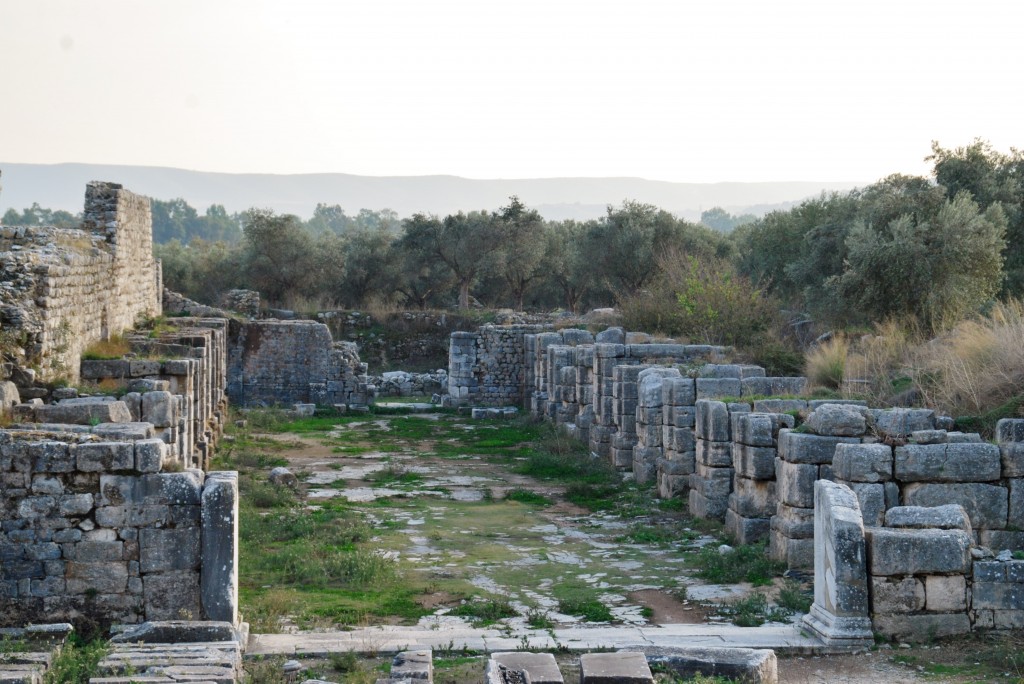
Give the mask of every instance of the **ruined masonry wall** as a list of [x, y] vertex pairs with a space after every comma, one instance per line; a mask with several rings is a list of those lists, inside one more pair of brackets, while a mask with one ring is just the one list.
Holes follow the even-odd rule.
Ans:
[[227, 393], [232, 403], [239, 406], [284, 405], [295, 403], [313, 403], [321, 405], [366, 405], [372, 401], [375, 392], [366, 375], [366, 363], [361, 363], [354, 343], [334, 342], [326, 325], [312, 321], [292, 321], [264, 320], [243, 322], [230, 321], [227, 373]]
[[464, 332], [452, 333], [449, 351], [448, 392], [454, 405], [508, 406], [525, 405], [534, 378], [533, 350], [527, 348], [524, 337], [541, 331], [549, 327], [541, 325], [524, 325], [502, 326], [484, 325], [476, 333]]
[[[161, 439], [107, 441], [91, 434], [0, 431], [0, 567], [0, 627], [43, 620], [106, 624], [168, 619], [210, 619], [237, 622], [237, 475], [233, 473], [161, 472], [168, 447]], [[219, 549], [215, 558], [206, 558], [206, 548]]]
[[38, 362], [45, 379], [63, 377], [77, 381], [77, 361], [85, 347], [131, 328], [139, 317], [160, 315], [161, 274], [159, 264], [153, 257], [149, 199], [133, 194], [112, 183], [90, 183], [86, 190], [82, 230], [0, 228], [0, 248], [3, 252], [0, 297], [0, 326], [23, 329], [29, 339], [29, 362]]

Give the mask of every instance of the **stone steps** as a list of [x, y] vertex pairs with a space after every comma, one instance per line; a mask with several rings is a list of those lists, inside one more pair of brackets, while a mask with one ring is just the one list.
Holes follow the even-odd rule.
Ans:
[[202, 642], [173, 644], [165, 643], [112, 643], [110, 652], [99, 663], [96, 676], [90, 679], [90, 684], [128, 684], [135, 682], [140, 684], [186, 682], [193, 684], [236, 684], [241, 678], [241, 650], [238, 641]]
[[47, 652], [18, 652], [0, 655], [0, 684], [42, 684], [43, 676], [51, 661], [51, 654]]

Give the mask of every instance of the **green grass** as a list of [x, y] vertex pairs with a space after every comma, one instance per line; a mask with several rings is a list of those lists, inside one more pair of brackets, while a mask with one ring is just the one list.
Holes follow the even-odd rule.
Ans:
[[416, 486], [422, 483], [425, 479], [423, 475], [419, 473], [408, 471], [400, 467], [390, 466], [383, 470], [370, 473], [363, 478], [378, 485], [385, 486]]
[[758, 627], [768, 621], [788, 622], [790, 617], [789, 611], [776, 608], [769, 605], [766, 595], [758, 591], [743, 598], [721, 605], [718, 610], [718, 614], [727, 617], [736, 625], [742, 627]]
[[698, 577], [712, 583], [729, 584], [748, 582], [756, 586], [763, 586], [771, 583], [772, 579], [783, 572], [785, 565], [768, 559], [764, 543], [759, 545], [735, 546], [732, 552], [721, 554], [716, 546], [706, 546], [700, 550], [695, 559]]
[[554, 594], [558, 602], [558, 611], [564, 614], [579, 617], [588, 622], [613, 622], [614, 618], [609, 608], [599, 600], [600, 591], [581, 582], [575, 581], [570, 581], [554, 588]]
[[540, 493], [531, 490], [520, 488], [516, 488], [507, 492], [505, 496], [505, 500], [514, 501], [528, 505], [545, 506], [552, 505], [552, 501]]
[[994, 438], [996, 422], [1004, 418], [1019, 418], [1024, 416], [1024, 394], [1013, 397], [1003, 404], [983, 414], [976, 416], [965, 416], [957, 417], [955, 421], [957, 429], [966, 432], [979, 432], [985, 440]]
[[787, 579], [779, 592], [777, 602], [779, 606], [788, 610], [799, 613], [805, 613], [809, 612], [813, 599], [810, 591], [805, 591], [799, 583], [791, 579]]
[[516, 617], [518, 613], [512, 606], [508, 600], [504, 598], [497, 597], [484, 599], [474, 599], [463, 603], [453, 609], [450, 614], [456, 616], [468, 618], [472, 621], [474, 625], [483, 626], [491, 625], [504, 618]]
[[539, 609], [531, 609], [526, 616], [527, 625], [532, 629], [550, 629], [556, 625], [549, 617], [547, 613]]
[[107, 652], [107, 643], [101, 640], [85, 642], [76, 634], [72, 634], [54, 658], [44, 677], [44, 684], [88, 684], [90, 678], [95, 675], [97, 666], [99, 662]]
[[650, 521], [632, 524], [626, 533], [617, 537], [616, 541], [623, 543], [653, 545], [665, 545], [691, 541], [699, 537], [699, 533], [691, 529], [685, 528], [681, 522], [670, 524], [656, 524]]

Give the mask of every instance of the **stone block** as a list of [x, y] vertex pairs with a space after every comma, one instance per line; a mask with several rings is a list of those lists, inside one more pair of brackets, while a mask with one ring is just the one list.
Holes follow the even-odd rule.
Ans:
[[698, 439], [696, 442], [696, 454], [697, 462], [707, 466], [723, 468], [733, 466], [732, 443], [728, 442], [714, 442]]
[[740, 477], [734, 477], [734, 491], [730, 496], [729, 507], [743, 517], [754, 518], [770, 518], [776, 514], [777, 507], [776, 486], [775, 481], [752, 480]]
[[741, 413], [733, 415], [733, 438], [735, 442], [757, 447], [775, 447], [775, 437], [779, 427], [772, 419], [771, 414], [753, 413]]
[[123, 422], [121, 423], [101, 423], [92, 427], [91, 433], [103, 439], [114, 441], [132, 441], [153, 438], [155, 433], [153, 425], [147, 422]]
[[832, 465], [835, 476], [840, 479], [851, 482], [864, 482], [868, 483], [883, 482], [891, 480], [893, 475], [893, 449], [885, 444], [836, 444]]
[[142, 421], [151, 423], [155, 427], [159, 428], [170, 427], [176, 423], [176, 417], [177, 399], [168, 391], [154, 391], [143, 394], [141, 400], [141, 411]]
[[137, 359], [131, 359], [129, 362], [129, 372], [130, 376], [135, 378], [149, 376], [159, 375], [161, 368], [161, 362], [157, 360]]
[[778, 459], [776, 459], [776, 470], [777, 492], [780, 502], [791, 506], [803, 508], [812, 508], [814, 500], [814, 484], [818, 477], [819, 471], [816, 465], [804, 463], [794, 463]]
[[773, 528], [769, 540], [769, 556], [774, 560], [785, 563], [788, 569], [808, 570], [814, 568], [815, 547], [813, 538], [796, 539], [788, 537], [777, 530]]
[[777, 452], [773, 447], [758, 447], [745, 444], [732, 443], [733, 466], [741, 477], [756, 480], [775, 480], [775, 463]]
[[928, 409], [915, 409], [897, 408], [895, 409], [868, 409], [871, 430], [881, 439], [886, 437], [905, 438], [917, 431], [935, 429], [935, 412]]
[[80, 494], [62, 495], [57, 498], [58, 510], [61, 516], [80, 516], [88, 514], [93, 508], [94, 502], [93, 495], [88, 493]]
[[107, 473], [116, 471], [133, 470], [135, 465], [134, 449], [132, 443], [120, 442], [92, 442], [73, 445], [72, 449], [76, 462], [78, 470], [84, 472], [100, 472]]
[[696, 403], [696, 435], [697, 439], [713, 442], [730, 442], [730, 419], [727, 405], [722, 402], [703, 399]]
[[789, 430], [780, 430], [778, 439], [779, 453], [781, 458], [791, 463], [812, 464], [832, 464], [836, 449], [839, 444], [860, 444], [860, 439], [852, 437], [843, 437], [819, 435], [808, 433], [800, 433]]
[[1024, 441], [1003, 442], [999, 446], [1001, 462], [1002, 477], [1017, 478], [1024, 477]]
[[999, 420], [996, 425], [995, 438], [998, 443], [1017, 442], [1024, 442], [1024, 419], [1015, 419], [1005, 418]]
[[402, 651], [394, 656], [390, 671], [390, 678], [394, 680], [405, 681], [425, 682], [429, 684], [433, 681], [433, 675], [432, 652], [428, 649]]
[[648, 663], [661, 671], [672, 673], [675, 678], [686, 681], [696, 678], [698, 674], [708, 678], [719, 677], [747, 684], [778, 684], [778, 667], [775, 652], [769, 649], [724, 648], [688, 646], [683, 648], [662, 649], [652, 648], [645, 649]]
[[[33, 472], [38, 473], [63, 473], [75, 471], [75, 460], [70, 452], [68, 444], [62, 442], [45, 440], [29, 443], [25, 448], [25, 454]], [[15, 455], [14, 466], [18, 469], [17, 457]]]
[[1024, 532], [1020, 531], [1000, 530], [983, 530], [975, 531], [980, 545], [996, 551], [1006, 550], [1017, 551], [1024, 551]]
[[678, 377], [679, 378], [667, 378], [662, 385], [662, 390], [663, 394], [662, 399], [664, 405], [679, 406], [693, 406], [696, 402], [696, 387], [694, 379]]
[[791, 395], [802, 395], [806, 390], [807, 382], [805, 377], [750, 377], [741, 379], [741, 396], [768, 396]]
[[795, 539], [812, 539], [814, 534], [814, 510], [810, 508], [795, 507], [780, 503], [777, 507], [776, 513], [772, 518], [772, 528], [778, 531], [787, 537]]
[[496, 652], [491, 655], [491, 662], [511, 670], [524, 671], [528, 673], [530, 683], [535, 684], [563, 684], [563, 678], [553, 654], [547, 653], [535, 653], [520, 651], [512, 652]]
[[580, 655], [580, 684], [653, 684], [654, 680], [644, 654], [640, 652], [619, 651], [612, 653], [585, 653]]
[[884, 485], [877, 483], [849, 483], [848, 485], [855, 494], [858, 500], [862, 514], [864, 524], [868, 526], [882, 526], [886, 510], [885, 506]]
[[172, 570], [188, 570], [197, 569], [200, 565], [200, 530], [196, 528], [184, 528], [182, 529], [143, 529], [139, 531], [139, 542], [141, 569], [142, 573], [160, 572]]
[[938, 638], [970, 633], [971, 629], [970, 619], [965, 611], [960, 613], [938, 613], [875, 615], [873, 621], [874, 629], [881, 634], [894, 638], [917, 642], [925, 642]]
[[134, 443], [134, 452], [135, 468], [138, 472], [145, 473], [156, 473], [160, 471], [164, 460], [167, 456], [168, 448], [167, 444], [160, 439], [152, 439], [148, 440], [139, 440]]
[[857, 407], [839, 404], [823, 404], [810, 413], [805, 423], [806, 427], [815, 434], [826, 436], [849, 437], [860, 437], [866, 433], [867, 425], [863, 412]]
[[967, 586], [965, 577], [961, 575], [952, 575], [944, 576], [930, 575], [925, 578], [926, 610], [936, 612], [952, 612], [965, 611], [967, 607]]
[[143, 598], [147, 620], [198, 620], [201, 614], [199, 573], [185, 570], [145, 575], [143, 579]]
[[972, 609], [977, 610], [987, 609], [1000, 610], [1024, 610], [1024, 584], [1013, 582], [980, 582], [976, 580], [972, 586]]
[[770, 533], [770, 520], [766, 518], [750, 518], [742, 516], [732, 509], [728, 509], [725, 514], [725, 531], [737, 544], [746, 545], [758, 543], [767, 539]]
[[718, 497], [710, 498], [705, 496], [699, 491], [694, 488], [694, 476], [690, 476], [690, 488], [688, 492], [688, 502], [689, 512], [691, 516], [702, 519], [724, 521], [728, 501], [726, 497]]
[[932, 507], [906, 506], [893, 507], [886, 511], [884, 523], [886, 527], [917, 529], [960, 529], [970, 534], [972, 530], [969, 517], [963, 507], [958, 504], [948, 504]]
[[877, 576], [871, 578], [871, 611], [873, 615], [885, 614], [908, 613], [924, 610], [926, 600], [925, 583], [913, 577], [891, 577]]
[[732, 378], [697, 378], [695, 382], [696, 386], [696, 397], [698, 401], [702, 399], [714, 399], [726, 397], [740, 397], [742, 390], [741, 380]]
[[201, 600], [205, 619], [236, 623], [238, 618], [238, 480], [237, 472], [210, 472], [207, 477], [202, 496], [202, 548]]
[[915, 483], [903, 487], [903, 505], [931, 507], [953, 503], [962, 505], [967, 512], [974, 529], [1002, 529], [1006, 527], [1008, 512], [1008, 489], [1001, 486], [977, 483], [958, 483], [946, 484]]
[[806, 400], [787, 399], [762, 399], [753, 401], [753, 412], [764, 413], [784, 414], [803, 411], [807, 409], [808, 403]]
[[965, 443], [959, 444], [908, 445], [896, 447], [894, 451], [894, 478], [903, 482], [986, 482], [998, 480], [1000, 476], [1000, 451], [997, 446], [985, 443]]
[[108, 423], [129, 422], [132, 416], [126, 404], [121, 401], [113, 401], [106, 397], [89, 398], [69, 399], [47, 405], [36, 407], [35, 412], [37, 421], [48, 423], [62, 423], [84, 425], [94, 425], [98, 423]]
[[88, 360], [82, 359], [80, 367], [80, 375], [82, 379], [93, 380], [111, 378], [118, 379], [130, 377], [128, 360]]
[[961, 530], [911, 529], [867, 528], [868, 563], [872, 575], [892, 576], [916, 574], [965, 574], [970, 566], [970, 548], [973, 542], [972, 536]]
[[127, 586], [128, 574], [127, 563], [123, 561], [96, 562], [92, 563], [73, 561], [68, 561], [66, 565], [66, 589], [69, 594], [88, 594], [92, 593], [113, 594], [125, 593]]

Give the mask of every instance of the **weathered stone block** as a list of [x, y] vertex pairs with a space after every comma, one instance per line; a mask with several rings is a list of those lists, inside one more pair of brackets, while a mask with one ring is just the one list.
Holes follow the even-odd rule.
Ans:
[[883, 485], [878, 483], [855, 483], [848, 485], [855, 494], [858, 500], [862, 513], [864, 524], [868, 526], [878, 526], [882, 525], [886, 511]]
[[732, 444], [729, 442], [712, 442], [701, 439], [697, 439], [696, 444], [697, 462], [707, 466], [720, 467], [732, 467], [733, 463], [732, 450]]
[[712, 399], [726, 397], [740, 397], [742, 390], [741, 380], [732, 378], [697, 378], [695, 382], [696, 386], [696, 397], [698, 401], [702, 399]]
[[926, 598], [925, 587], [924, 583], [914, 577], [872, 577], [871, 599], [872, 599], [871, 611], [873, 615], [917, 612], [924, 609]]
[[662, 385], [663, 395], [662, 399], [664, 405], [681, 406], [693, 406], [696, 401], [696, 388], [694, 378], [667, 378]]
[[777, 452], [774, 448], [750, 446], [745, 444], [732, 443], [733, 466], [741, 477], [756, 480], [773, 480], [775, 476], [775, 463]]
[[1024, 419], [1013, 419], [1005, 418], [999, 420], [996, 425], [995, 437], [997, 442], [1001, 444], [1009, 442], [1024, 442]]
[[169, 392], [154, 391], [142, 394], [141, 408], [142, 421], [151, 423], [154, 427], [161, 428], [172, 426], [177, 422], [175, 418], [177, 399]]
[[201, 599], [205, 619], [236, 623], [238, 618], [238, 476], [236, 472], [212, 472], [208, 475], [202, 495], [202, 552]]
[[796, 395], [804, 394], [807, 384], [806, 378], [800, 377], [746, 377], [741, 380], [741, 396], [763, 396]]
[[789, 430], [780, 430], [778, 441], [780, 457], [790, 463], [813, 464], [831, 464], [838, 444], [859, 444], [859, 438], [817, 435], [808, 433], [800, 433]]
[[1000, 476], [1000, 449], [994, 445], [985, 443], [976, 444], [951, 444], [909, 445], [896, 447], [894, 453], [894, 478], [904, 482], [984, 482], [998, 480]]
[[128, 577], [127, 563], [122, 561], [98, 562], [91, 563], [85, 562], [69, 561], [66, 566], [66, 587], [69, 594], [86, 594], [95, 592], [110, 594], [125, 593]]
[[973, 542], [972, 536], [961, 530], [867, 528], [868, 559], [871, 574], [888, 576], [918, 574], [965, 574], [970, 566], [970, 548]]
[[143, 577], [143, 596], [147, 620], [194, 620], [200, 618], [201, 612], [199, 573], [186, 570], [147, 575]]
[[729, 507], [743, 517], [768, 519], [776, 513], [777, 508], [776, 485], [774, 481], [753, 480], [736, 476], [734, 480], [734, 490], [730, 497]]
[[814, 534], [814, 510], [810, 508], [795, 507], [780, 503], [777, 508], [776, 514], [772, 517], [772, 528], [790, 538], [799, 539], [812, 539]]
[[976, 580], [972, 586], [972, 608], [976, 610], [986, 609], [1003, 610], [1024, 610], [1024, 584], [1013, 582], [980, 582]]
[[838, 444], [835, 448], [832, 464], [834, 474], [837, 478], [851, 482], [862, 482], [871, 483], [888, 481], [892, 479], [893, 471], [893, 455], [892, 448], [883, 444]]
[[876, 435], [880, 438], [890, 437], [904, 438], [918, 431], [935, 429], [935, 412], [928, 409], [912, 409], [898, 408], [896, 409], [868, 409], [868, 413], [871, 417], [871, 427]]
[[965, 577], [960, 575], [951, 575], [947, 576], [929, 576], [925, 577], [926, 607], [927, 611], [942, 612], [966, 611], [967, 607], [967, 586]]
[[903, 501], [905, 505], [930, 507], [954, 503], [962, 505], [967, 512], [974, 529], [1005, 529], [1008, 513], [1008, 490], [1000, 486], [977, 483], [934, 484], [926, 483], [915, 483], [905, 486], [903, 492]]
[[895, 638], [921, 642], [937, 638], [969, 633], [971, 629], [971, 623], [965, 611], [961, 613], [939, 613], [876, 615], [873, 620], [874, 629], [881, 634]]
[[818, 467], [812, 464], [802, 463], [794, 463], [783, 460], [776, 459], [776, 471], [777, 491], [780, 502], [794, 507], [809, 508], [813, 507], [814, 497], [814, 484], [818, 477]]
[[805, 424], [815, 434], [826, 436], [859, 437], [865, 434], [867, 427], [865, 418], [862, 411], [855, 407], [839, 404], [825, 404], [818, 407], [809, 415]]
[[770, 520], [766, 518], [756, 518], [744, 517], [730, 508], [725, 512], [725, 528], [727, 533], [738, 544], [744, 545], [755, 544], [767, 539], [770, 533]]
[[94, 503], [93, 494], [84, 493], [83, 494], [65, 495], [58, 496], [58, 509], [61, 516], [78, 516], [87, 514], [92, 510]]
[[960, 529], [970, 534], [972, 530], [968, 514], [960, 504], [949, 504], [932, 507], [904, 506], [892, 508], [886, 511], [884, 523], [886, 527], [918, 529]]
[[632, 652], [620, 651], [613, 653], [585, 653], [580, 656], [580, 684], [652, 684], [654, 680], [644, 654], [639, 652]]
[[730, 442], [730, 419], [727, 405], [723, 402], [707, 400], [699, 400], [696, 405], [696, 438], [711, 442]]
[[139, 531], [139, 542], [141, 569], [142, 573], [160, 572], [174, 570], [188, 570], [197, 569], [200, 565], [200, 529], [194, 528], [182, 529], [143, 529]]
[[[518, 651], [512, 652], [498, 652], [492, 654], [490, 663], [503, 666], [511, 670], [524, 671], [528, 673], [530, 682], [537, 684], [560, 684], [564, 681], [554, 655], [549, 653], [534, 653]], [[501, 679], [496, 679], [495, 682], [501, 682]]]
[[1024, 441], [1016, 441], [1014, 442], [1005, 442], [999, 445], [1001, 460], [1002, 477], [1006, 477], [1015, 478], [1024, 477]]
[[134, 452], [135, 468], [138, 472], [145, 473], [156, 473], [160, 471], [168, 450], [167, 444], [162, 439], [152, 439], [148, 440], [139, 440], [134, 443]]
[[[75, 468], [75, 461], [69, 450], [68, 443], [54, 441], [42, 441], [30, 443], [26, 446], [26, 456], [31, 464], [32, 470], [37, 473], [73, 472]], [[14, 468], [17, 469], [17, 461]]]
[[786, 563], [788, 569], [797, 569], [804, 570], [813, 569], [815, 553], [814, 538], [790, 538], [773, 528], [769, 538], [769, 556], [774, 560]]
[[118, 442], [96, 442], [73, 445], [72, 449], [77, 465], [77, 469], [83, 472], [109, 472], [127, 470], [133, 470], [135, 466], [134, 450], [132, 443]]

